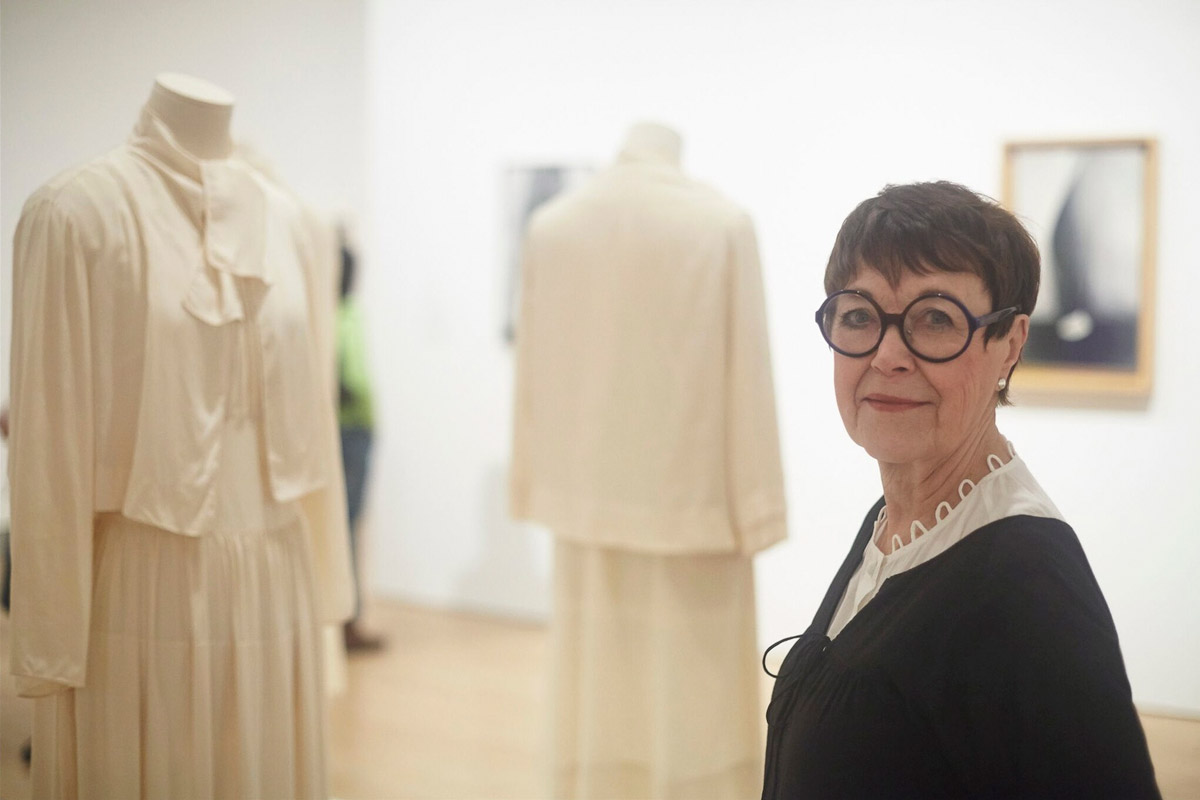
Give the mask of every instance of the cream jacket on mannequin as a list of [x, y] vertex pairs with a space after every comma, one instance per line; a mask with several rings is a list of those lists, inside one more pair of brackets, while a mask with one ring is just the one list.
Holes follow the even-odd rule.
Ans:
[[[92, 586], [94, 520], [105, 511], [187, 537], [204, 537], [222, 512], [215, 501], [222, 462], [222, 425], [233, 403], [251, 403], [261, 410], [261, 455], [270, 495], [276, 502], [300, 501], [312, 538], [322, 615], [331, 622], [349, 616], [352, 594], [335, 414], [332, 351], [336, 276], [316, 249], [297, 202], [242, 161], [230, 157], [229, 122], [233, 99], [222, 90], [187, 76], [163, 75], [157, 82], [127, 144], [49, 181], [27, 201], [16, 235], [14, 261], [10, 470], [14, 563], [11, 664], [23, 694], [34, 696], [85, 685]], [[247, 340], [259, 396], [239, 399], [230, 364]]]
[[517, 369], [511, 497], [512, 516], [543, 522], [558, 536], [580, 543], [659, 554], [756, 552], [786, 537], [785, 504], [761, 273], [755, 235], [750, 217], [715, 190], [684, 176], [679, 166], [681, 137], [666, 127], [643, 122], [632, 129], [615, 163], [579, 191], [550, 202], [534, 215], [525, 241], [521, 306], [517, 337]]

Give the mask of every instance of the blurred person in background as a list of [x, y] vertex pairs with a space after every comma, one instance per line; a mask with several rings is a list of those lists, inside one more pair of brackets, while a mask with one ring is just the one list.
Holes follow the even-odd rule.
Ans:
[[340, 295], [337, 312], [338, 413], [347, 501], [352, 565], [354, 569], [356, 592], [354, 614], [344, 625], [345, 646], [349, 653], [378, 651], [386, 644], [381, 636], [365, 632], [361, 627], [362, 588], [360, 564], [361, 554], [359, 523], [361, 518], [373, 439], [373, 405], [367, 358], [363, 317], [354, 299], [356, 258], [343, 230], [341, 237], [341, 262]]

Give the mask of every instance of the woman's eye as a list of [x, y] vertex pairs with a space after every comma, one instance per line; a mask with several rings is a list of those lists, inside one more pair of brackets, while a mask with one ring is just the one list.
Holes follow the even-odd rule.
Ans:
[[874, 316], [868, 309], [853, 309], [842, 314], [839, 321], [843, 327], [854, 328], [863, 328], [872, 324], [874, 320]]
[[927, 329], [945, 329], [954, 327], [954, 320], [951, 315], [943, 311], [936, 309], [928, 309], [921, 314], [919, 321], [919, 325]]

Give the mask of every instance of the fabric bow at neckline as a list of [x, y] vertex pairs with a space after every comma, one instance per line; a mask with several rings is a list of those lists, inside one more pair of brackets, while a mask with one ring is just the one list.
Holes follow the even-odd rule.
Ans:
[[265, 291], [273, 282], [265, 257], [266, 223], [266, 197], [253, 168], [236, 158], [197, 159], [178, 144], [167, 125], [144, 108], [129, 143], [160, 170], [172, 185], [202, 237], [204, 262], [189, 287], [183, 306], [188, 312], [205, 323], [216, 326], [245, 319], [247, 314], [238, 279], [259, 281]]

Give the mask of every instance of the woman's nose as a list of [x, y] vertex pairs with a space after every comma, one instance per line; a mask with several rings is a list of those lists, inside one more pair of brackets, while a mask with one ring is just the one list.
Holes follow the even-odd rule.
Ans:
[[890, 374], [909, 371], [914, 367], [914, 357], [902, 338], [899, 327], [891, 324], [885, 331], [878, 347], [872, 357], [872, 367], [884, 374]]

